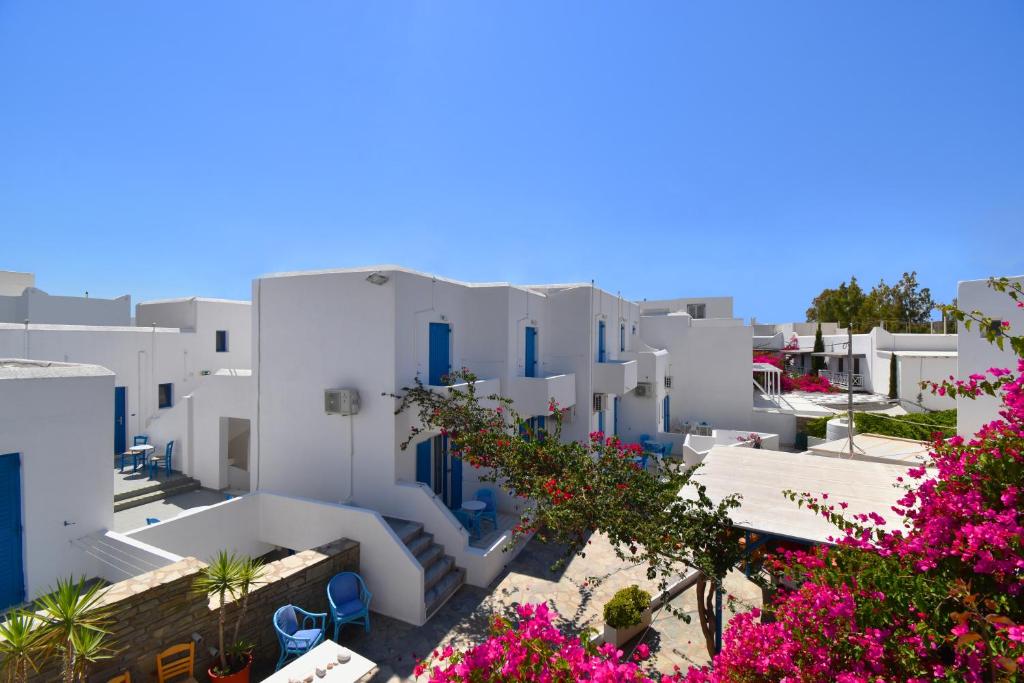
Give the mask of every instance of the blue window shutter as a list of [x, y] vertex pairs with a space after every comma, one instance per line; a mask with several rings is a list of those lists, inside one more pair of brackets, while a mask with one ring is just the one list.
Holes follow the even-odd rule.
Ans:
[[670, 398], [667, 394], [663, 400], [663, 431], [668, 432], [670, 429]]
[[450, 508], [454, 510], [460, 509], [462, 505], [462, 459], [451, 454], [451, 481]]
[[431, 483], [431, 439], [427, 439], [417, 445], [416, 450], [416, 481], [430, 485]]
[[605, 323], [603, 320], [598, 322], [598, 355], [597, 362], [606, 362], [606, 356]]
[[525, 369], [524, 373], [526, 377], [536, 377], [537, 362], [536, 343], [537, 335], [536, 328], [529, 326], [525, 328], [525, 357], [524, 361]]

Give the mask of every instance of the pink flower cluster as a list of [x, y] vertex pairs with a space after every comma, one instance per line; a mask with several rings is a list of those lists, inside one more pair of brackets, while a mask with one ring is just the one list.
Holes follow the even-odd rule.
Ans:
[[[869, 681], [898, 679], [917, 682], [939, 679], [974, 681], [1011, 679], [1014, 672], [1024, 672], [1024, 516], [1022, 512], [1024, 467], [1024, 360], [1020, 360], [1017, 378], [996, 367], [988, 372], [998, 381], [1003, 405], [998, 419], [984, 426], [970, 441], [959, 437], [934, 442], [930, 466], [911, 469], [907, 474], [915, 482], [892, 509], [900, 523], [885, 528], [886, 519], [876, 512], [852, 516], [836, 551], [790, 552], [776, 561], [776, 567], [805, 581], [798, 590], [780, 594], [772, 605], [774, 622], [758, 623], [756, 611], [735, 617], [724, 637], [724, 647], [709, 669], [692, 669], [685, 680], [703, 683], [731, 681]], [[820, 500], [804, 495], [811, 508], [830, 519], [842, 515], [824, 494]], [[965, 392], [973, 392], [989, 380], [979, 374], [962, 383]], [[851, 552], [860, 556], [846, 559], [859, 568], [843, 574], [842, 555]]]
[[781, 387], [784, 392], [795, 391], [800, 391], [822, 393], [830, 393], [838, 390], [824, 376], [807, 374], [802, 376], [792, 377], [785, 375], [782, 378]]
[[[458, 651], [449, 646], [437, 651], [415, 667], [416, 678], [426, 675], [431, 683], [467, 683], [471, 681], [516, 681], [546, 683], [567, 683], [584, 680], [607, 683], [654, 682], [644, 672], [638, 663], [649, 656], [649, 650], [644, 644], [638, 647], [632, 662], [625, 658], [623, 652], [608, 644], [602, 646], [595, 652], [576, 637], [564, 634], [552, 624], [558, 614], [543, 604], [517, 606], [519, 620], [514, 624], [497, 616], [492, 624], [490, 638], [466, 651]], [[666, 683], [679, 680], [678, 676], [663, 676], [656, 680]]]

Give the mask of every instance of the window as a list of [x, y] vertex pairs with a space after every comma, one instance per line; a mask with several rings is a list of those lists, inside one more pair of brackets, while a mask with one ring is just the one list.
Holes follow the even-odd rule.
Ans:
[[225, 330], [216, 330], [216, 352], [228, 352], [228, 332]]
[[860, 358], [856, 357], [853, 360], [853, 374], [860, 374]]
[[706, 316], [706, 303], [693, 303], [686, 306], [687, 312], [693, 319], [704, 319]]
[[979, 325], [979, 336], [983, 338], [987, 338], [989, 334], [999, 337], [1003, 326], [1001, 320], [992, 320], [987, 327]]
[[619, 347], [619, 352], [624, 352], [626, 349], [626, 343], [625, 324], [620, 324]]
[[158, 408], [170, 408], [173, 404], [173, 384], [171, 383], [158, 384]]
[[839, 356], [838, 361], [838, 372], [842, 373], [843, 371], [844, 373], [844, 358]]

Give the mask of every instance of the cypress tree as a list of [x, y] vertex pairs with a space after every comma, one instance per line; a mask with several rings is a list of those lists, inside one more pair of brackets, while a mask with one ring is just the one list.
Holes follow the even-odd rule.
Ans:
[[[817, 326], [813, 348], [814, 353], [820, 353], [825, 351], [820, 321]], [[811, 374], [817, 376], [820, 370], [824, 369], [826, 366], [824, 357], [820, 356], [812, 355], [811, 368]]]
[[898, 399], [897, 380], [898, 367], [897, 360], [897, 356], [893, 352], [890, 358], [889, 377], [889, 382], [888, 397], [891, 399]]

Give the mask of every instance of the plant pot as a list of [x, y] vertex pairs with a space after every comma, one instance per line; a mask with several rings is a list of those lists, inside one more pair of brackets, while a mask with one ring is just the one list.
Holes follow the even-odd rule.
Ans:
[[208, 676], [210, 681], [218, 683], [249, 683], [250, 679], [250, 673], [253, 661], [253, 657], [250, 653], [247, 657], [246, 663], [243, 668], [233, 673], [225, 675], [221, 675], [215, 674], [212, 667], [208, 669]]
[[651, 624], [652, 618], [650, 609], [644, 611], [641, 621], [638, 624], [617, 629], [612, 627], [605, 622], [604, 626], [603, 639], [605, 643], [609, 643], [618, 648], [639, 634]]

